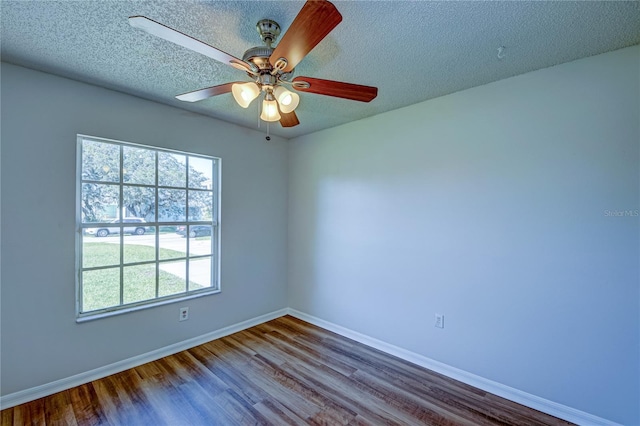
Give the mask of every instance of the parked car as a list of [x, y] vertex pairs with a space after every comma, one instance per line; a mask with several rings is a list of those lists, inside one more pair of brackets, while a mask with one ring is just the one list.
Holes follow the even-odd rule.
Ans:
[[[189, 228], [189, 237], [193, 238], [201, 236], [207, 236], [212, 234], [212, 225], [190, 225]], [[178, 226], [176, 233], [185, 237], [186, 235], [186, 226]]]
[[[127, 224], [135, 224], [131, 226], [126, 226], [122, 228], [124, 233], [139, 235], [145, 234], [147, 227], [143, 225], [147, 222], [142, 218], [131, 217], [127, 217], [123, 219], [122, 223]], [[119, 234], [121, 229], [118, 225], [113, 227], [91, 228], [87, 229], [87, 234], [95, 234], [96, 237], [105, 237], [111, 234]], [[109, 223], [120, 223], [119, 219], [115, 219]]]

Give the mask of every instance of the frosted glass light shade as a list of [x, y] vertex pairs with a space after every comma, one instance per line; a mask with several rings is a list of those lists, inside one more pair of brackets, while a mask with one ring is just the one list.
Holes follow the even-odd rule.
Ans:
[[264, 121], [270, 122], [279, 121], [281, 117], [278, 110], [278, 106], [275, 100], [269, 100], [265, 99], [263, 102], [262, 112], [260, 118]]
[[280, 110], [284, 113], [289, 113], [295, 110], [299, 103], [299, 95], [286, 89], [281, 86], [279, 86], [274, 89], [274, 95], [280, 107]]
[[232, 85], [232, 93], [237, 103], [243, 108], [247, 108], [250, 104], [260, 93], [260, 89], [256, 83], [252, 82], [246, 83], [237, 83]]

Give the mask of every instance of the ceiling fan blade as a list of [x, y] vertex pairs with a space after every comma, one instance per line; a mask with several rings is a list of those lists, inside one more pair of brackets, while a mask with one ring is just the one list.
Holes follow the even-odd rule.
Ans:
[[269, 59], [269, 61], [274, 67], [280, 58], [286, 59], [287, 64], [283, 71], [290, 72], [319, 42], [341, 22], [342, 17], [334, 5], [328, 1], [324, 0], [308, 0], [298, 14], [291, 25], [278, 44]]
[[280, 122], [281, 126], [286, 128], [288, 127], [292, 127], [296, 126], [300, 123], [294, 111], [293, 111], [289, 113], [284, 113], [280, 112], [281, 117]]
[[233, 66], [235, 68], [254, 73], [257, 71], [252, 65], [192, 37], [159, 23], [143, 16], [132, 16], [128, 18], [131, 26], [138, 28], [150, 34], [197, 52], [223, 63]]
[[198, 90], [175, 96], [179, 100], [189, 102], [194, 102], [202, 100], [211, 97], [231, 92], [233, 84], [240, 83], [244, 82], [231, 82], [225, 84], [219, 85]]
[[[321, 79], [300, 76], [293, 79], [293, 87], [299, 91], [306, 92], [364, 102], [369, 102], [377, 96], [378, 89], [374, 87]], [[309, 87], [300, 86], [301, 81], [309, 84]]]

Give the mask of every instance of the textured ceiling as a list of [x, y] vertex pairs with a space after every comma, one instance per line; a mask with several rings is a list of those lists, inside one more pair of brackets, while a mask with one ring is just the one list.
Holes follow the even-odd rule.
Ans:
[[[640, 43], [640, 2], [558, 1], [435, 2], [427, 1], [334, 1], [344, 20], [297, 66], [295, 74], [379, 87], [379, 96], [369, 104], [301, 92], [297, 114], [302, 124], [288, 130], [272, 124], [271, 133], [291, 138], [530, 71]], [[124, 92], [252, 128], [257, 128], [258, 105], [256, 101], [246, 110], [239, 107], [229, 93], [195, 103], [177, 101], [174, 95], [231, 81], [248, 80], [245, 73], [131, 27], [126, 19], [133, 15], [144, 15], [238, 57], [247, 49], [262, 44], [254, 25], [262, 18], [274, 19], [286, 30], [304, 3], [299, 1], [9, 1], [1, 0], [1, 60]], [[504, 46], [502, 59], [497, 58], [499, 46]]]

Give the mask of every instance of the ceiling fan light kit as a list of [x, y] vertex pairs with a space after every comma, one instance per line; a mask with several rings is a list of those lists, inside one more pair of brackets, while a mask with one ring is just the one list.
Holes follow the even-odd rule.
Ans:
[[143, 16], [133, 16], [128, 19], [132, 26], [153, 35], [200, 53], [245, 72], [254, 81], [228, 83], [178, 95], [176, 98], [182, 101], [193, 102], [230, 92], [240, 107], [246, 108], [264, 91], [260, 119], [267, 122], [279, 121], [283, 127], [293, 127], [300, 123], [295, 113], [300, 101], [300, 95], [282, 86], [286, 85], [297, 91], [306, 92], [364, 102], [369, 102], [377, 96], [377, 88], [373, 87], [335, 81], [299, 76], [292, 80], [295, 66], [342, 21], [342, 16], [331, 2], [324, 0], [308, 0], [304, 5], [276, 47], [272, 47], [281, 32], [281, 26], [271, 19], [262, 19], [255, 25], [265, 46], [252, 47], [244, 52], [242, 59], [237, 58], [205, 43]]
[[234, 98], [239, 105], [243, 108], [247, 108], [254, 99], [258, 97], [261, 91], [259, 86], [253, 82], [248, 82], [246, 83], [234, 83], [232, 86], [232, 93]]
[[293, 112], [297, 107], [299, 103], [300, 98], [298, 94], [290, 91], [281, 86], [277, 86], [274, 90], [273, 93], [279, 105], [282, 112], [287, 113]]
[[260, 118], [264, 121], [269, 122], [273, 122], [278, 121], [282, 118], [279, 112], [278, 105], [272, 93], [268, 92], [265, 96], [262, 105], [262, 112]]

